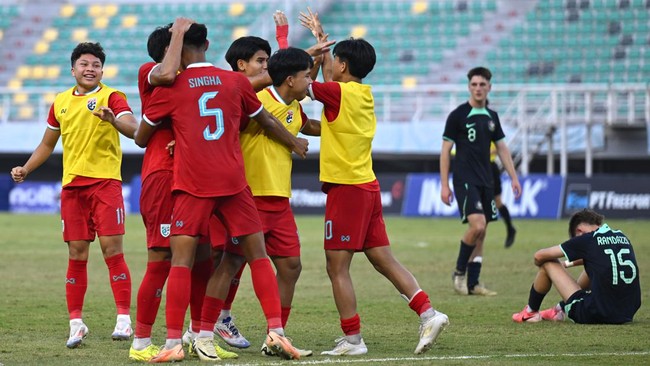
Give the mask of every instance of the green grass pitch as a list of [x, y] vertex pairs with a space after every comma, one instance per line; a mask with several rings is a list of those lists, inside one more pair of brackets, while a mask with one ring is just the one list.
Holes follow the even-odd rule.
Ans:
[[[532, 256], [536, 249], [560, 243], [566, 238], [566, 221], [515, 220], [518, 231], [516, 244], [508, 250], [503, 247], [505, 228], [500, 221], [489, 226], [481, 280], [490, 288], [499, 292], [498, 296], [490, 298], [458, 296], [451, 287], [451, 275], [458, 249], [458, 242], [465, 228], [457, 219], [423, 219], [387, 217], [386, 222], [394, 253], [402, 263], [414, 273], [423, 289], [429, 293], [434, 307], [448, 314], [451, 323], [432, 350], [421, 356], [412, 355], [418, 340], [418, 319], [390, 283], [374, 271], [362, 254], [356, 254], [352, 270], [362, 324], [362, 333], [369, 350], [366, 356], [334, 359], [319, 355], [321, 351], [332, 348], [341, 331], [324, 265], [322, 216], [297, 217], [303, 245], [303, 273], [298, 283], [292, 312], [286, 331], [298, 347], [314, 350], [315, 356], [299, 361], [284, 361], [259, 355], [265, 331], [265, 324], [260, 307], [253, 294], [249, 272], [245, 272], [233, 309], [240, 330], [253, 344], [248, 350], [239, 350], [240, 358], [226, 363], [247, 365], [294, 364], [452, 365], [465, 364], [498, 365], [585, 364], [594, 365], [646, 365], [650, 363], [650, 312], [649, 308], [650, 226], [648, 221], [606, 220], [611, 227], [623, 230], [631, 239], [635, 247], [641, 280], [643, 304], [633, 323], [620, 326], [590, 326], [562, 323], [514, 324], [509, 317], [525, 305], [535, 271]], [[0, 365], [113, 365], [136, 364], [128, 359], [129, 342], [113, 342], [110, 337], [116, 317], [106, 268], [97, 244], [93, 244], [89, 264], [89, 284], [84, 310], [84, 319], [91, 332], [80, 349], [70, 350], [65, 347], [68, 329], [64, 284], [68, 250], [61, 240], [59, 215], [13, 215], [0, 213]], [[125, 252], [133, 280], [132, 318], [135, 323], [135, 296], [145, 268], [146, 256], [143, 225], [139, 216], [128, 216]], [[154, 342], [162, 345], [165, 335], [164, 312], [162, 307], [153, 331]], [[560, 298], [553, 288], [542, 306], [548, 307]], [[185, 359], [185, 364], [199, 364], [198, 359]], [[577, 275], [579, 268], [570, 271]]]

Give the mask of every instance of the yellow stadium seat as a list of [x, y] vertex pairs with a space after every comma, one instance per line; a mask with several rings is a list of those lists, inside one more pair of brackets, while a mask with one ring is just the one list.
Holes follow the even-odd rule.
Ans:
[[59, 66], [48, 66], [46, 71], [46, 75], [45, 77], [49, 79], [55, 79], [59, 77], [60, 75], [60, 70], [61, 70]]
[[43, 38], [44, 41], [51, 42], [57, 39], [58, 37], [58, 30], [54, 28], [49, 28], [44, 31]]
[[34, 117], [34, 109], [30, 106], [24, 106], [20, 107], [18, 115], [20, 119], [30, 119]]
[[232, 40], [235, 40], [241, 37], [247, 36], [249, 34], [248, 29], [247, 27], [235, 27], [232, 34]]
[[7, 84], [8, 89], [17, 90], [22, 88], [22, 81], [19, 79], [11, 79]]
[[28, 95], [25, 93], [15, 93], [13, 97], [13, 103], [16, 104], [23, 104], [27, 102], [28, 100]]
[[236, 2], [230, 5], [229, 10], [229, 15], [232, 16], [238, 16], [242, 15], [245, 11], [245, 4]]
[[111, 79], [113, 78], [118, 74], [119, 70], [118, 66], [114, 65], [109, 65], [111, 66], [105, 66], [103, 70], [104, 74], [103, 73], [103, 78], [107, 79]]
[[4, 34], [2, 29], [0, 29], [0, 42], [3, 38], [3, 36]]
[[87, 41], [88, 34], [88, 30], [84, 28], [75, 28], [72, 34], [72, 39], [77, 42], [83, 42]]
[[42, 95], [43, 101], [47, 104], [51, 104], [54, 102], [56, 95], [56, 93], [46, 93]]
[[45, 77], [46, 72], [46, 68], [43, 66], [34, 66], [32, 70], [32, 78], [35, 79], [41, 79]]
[[49, 42], [45, 41], [38, 41], [34, 46], [34, 50], [33, 50], [35, 54], [44, 54], [48, 52], [49, 50]]
[[122, 17], [122, 21], [121, 23], [123, 28], [131, 28], [137, 25], [138, 21], [138, 17], [135, 15], [126, 15]]
[[115, 16], [118, 12], [119, 11], [119, 7], [117, 5], [113, 4], [108, 4], [110, 5], [105, 5], [104, 9], [104, 13], [103, 15], [110, 17], [111, 17]]
[[16, 76], [19, 80], [31, 78], [32, 74], [32, 70], [30, 66], [24, 65], [20, 65], [22, 66], [19, 66], [16, 72]]
[[104, 6], [96, 4], [95, 5], [91, 5], [88, 9], [87, 14], [92, 17], [96, 17], [103, 16], [104, 14]]
[[0, 105], [0, 121], [3, 121], [5, 119], [4, 110]]
[[367, 27], [363, 25], [356, 25], [358, 26], [354, 26], [351, 32], [351, 36], [355, 38], [364, 38], [367, 33]]
[[402, 87], [406, 89], [411, 89], [416, 87], [417, 85], [417, 78], [408, 76], [409, 77], [404, 77], [402, 80]]
[[75, 14], [76, 8], [74, 5], [70, 4], [64, 4], [60, 9], [60, 16], [63, 17], [68, 18]]
[[427, 11], [428, 7], [428, 3], [425, 1], [414, 1], [412, 4], [411, 10], [412, 14], [421, 14]]
[[108, 26], [109, 20], [109, 18], [104, 16], [100, 16], [95, 18], [93, 24], [95, 29], [104, 29]]

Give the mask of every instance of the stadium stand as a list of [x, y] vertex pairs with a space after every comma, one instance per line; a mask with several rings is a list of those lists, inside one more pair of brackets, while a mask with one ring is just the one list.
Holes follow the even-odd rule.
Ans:
[[[518, 129], [524, 123], [535, 126], [526, 132], [538, 136], [530, 144], [539, 145], [550, 135], [556, 141], [559, 118], [570, 124], [584, 122], [586, 109], [610, 125], [641, 126], [647, 122], [648, 87], [612, 91], [611, 86], [647, 82], [650, 78], [650, 63], [646, 58], [650, 42], [649, 0], [410, 0], [342, 0], [319, 2], [318, 10], [331, 39], [363, 37], [371, 41], [377, 50], [378, 64], [365, 82], [375, 85], [378, 121], [385, 122], [443, 121], [452, 106], [465, 99], [465, 73], [470, 67], [481, 64], [492, 68], [496, 87], [491, 96], [491, 104], [502, 113], [504, 122]], [[242, 35], [254, 34], [273, 40], [271, 11], [287, 4], [303, 6], [300, 2], [272, 1], [175, 1], [119, 0], [109, 3], [90, 0], [21, 2], [8, 0], [9, 4], [0, 8], [0, 44], [5, 62], [0, 65], [0, 86], [10, 91], [0, 94], [0, 121], [43, 121], [54, 92], [70, 85], [68, 52], [80, 41], [100, 41], [106, 49], [105, 82], [127, 90], [136, 114], [140, 112], [135, 86], [138, 66], [149, 59], [145, 50], [147, 36], [156, 27], [182, 14], [208, 24], [211, 46], [207, 57], [223, 67], [223, 54], [230, 41]], [[306, 48], [313, 43], [312, 37], [296, 23], [298, 9], [287, 9], [291, 20], [291, 44]], [[47, 5], [52, 12], [38, 10]]]

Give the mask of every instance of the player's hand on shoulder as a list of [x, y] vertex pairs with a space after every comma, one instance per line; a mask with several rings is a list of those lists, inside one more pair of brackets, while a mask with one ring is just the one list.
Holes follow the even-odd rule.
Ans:
[[28, 175], [28, 171], [22, 166], [18, 166], [11, 169], [11, 176], [14, 182], [19, 183], [23, 182], [27, 176]]
[[92, 112], [93, 114], [102, 120], [110, 123], [114, 125], [115, 123], [115, 115], [113, 111], [108, 107], [104, 106], [101, 106], [96, 110]]
[[171, 27], [169, 31], [172, 32], [177, 32], [186, 33], [189, 29], [191, 25], [195, 23], [196, 22], [192, 19], [184, 17], [178, 17], [174, 22]]
[[173, 156], [174, 154], [175, 144], [175, 140], [171, 140], [166, 146], [166, 148], [168, 151], [170, 156]]

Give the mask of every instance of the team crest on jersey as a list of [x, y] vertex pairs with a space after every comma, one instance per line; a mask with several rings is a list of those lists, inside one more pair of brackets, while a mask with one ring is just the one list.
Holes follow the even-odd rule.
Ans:
[[495, 124], [491, 119], [488, 123], [488, 127], [491, 132], [493, 132], [495, 129]]
[[160, 234], [164, 237], [166, 238], [169, 237], [170, 233], [170, 224], [161, 224], [160, 227]]
[[96, 98], [92, 98], [87, 101], [87, 107], [90, 111], [94, 111], [96, 107], [97, 101], [97, 99]]
[[293, 122], [293, 114], [294, 114], [292, 110], [291, 110], [289, 111], [288, 111], [286, 119], [286, 123], [289, 124]]

